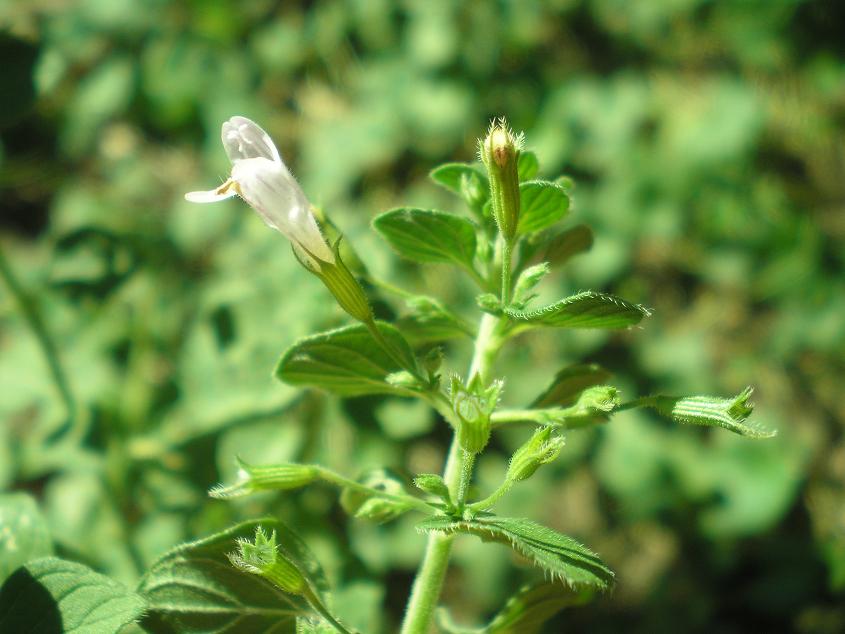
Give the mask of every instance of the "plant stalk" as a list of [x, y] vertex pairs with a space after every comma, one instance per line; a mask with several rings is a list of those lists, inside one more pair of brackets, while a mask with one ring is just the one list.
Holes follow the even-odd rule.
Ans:
[[[400, 634], [428, 634], [433, 616], [439, 599], [449, 562], [454, 536], [434, 532], [429, 536], [421, 565], [413, 584]], [[497, 335], [496, 328], [500, 319], [493, 315], [485, 314], [481, 319], [467, 381], [477, 374], [485, 383], [489, 382], [490, 371], [502, 341]], [[459, 491], [466, 488], [470, 476], [464, 468], [464, 457], [458, 441], [458, 421], [449, 420], [455, 430], [444, 470], [443, 478], [455, 500], [459, 499]], [[444, 415], [452, 413], [440, 410]], [[454, 415], [446, 417], [454, 420]]]

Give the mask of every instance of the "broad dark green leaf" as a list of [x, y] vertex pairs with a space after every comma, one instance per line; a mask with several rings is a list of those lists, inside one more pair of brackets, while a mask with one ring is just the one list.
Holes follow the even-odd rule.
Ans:
[[520, 152], [517, 165], [519, 182], [529, 181], [535, 177], [539, 168], [539, 162], [535, 153], [531, 151], [524, 150]]
[[573, 404], [577, 401], [578, 397], [586, 388], [604, 383], [612, 374], [596, 364], [578, 364], [563, 368], [556, 375], [552, 382], [546, 389], [532, 404], [532, 408], [538, 408], [556, 406], [568, 406]]
[[563, 218], [569, 210], [569, 196], [563, 188], [551, 182], [545, 181], [529, 181], [520, 184], [520, 213], [517, 233], [524, 234], [540, 231], [551, 226]]
[[430, 178], [436, 183], [460, 196], [474, 209], [480, 209], [489, 197], [489, 185], [488, 180], [482, 169], [478, 166], [465, 163], [447, 163], [436, 168], [430, 172]]
[[142, 624], [150, 632], [173, 634], [193, 633], [260, 634], [265, 632], [292, 633], [296, 631], [296, 617], [314, 613], [304, 598], [285, 593], [260, 576], [237, 570], [226, 556], [235, 551], [238, 539], [252, 540], [259, 525], [267, 532], [275, 531], [279, 548], [284, 551], [284, 556], [298, 568], [315, 592], [325, 604], [328, 598], [327, 582], [319, 564], [299, 537], [283, 524], [273, 519], [263, 519], [243, 523], [206, 538], [179, 546], [167, 553], [154, 564], [140, 582], [138, 591], [148, 604], [148, 612]]
[[[406, 389], [386, 382], [386, 376], [402, 369], [374, 339], [364, 325], [354, 325], [302, 338], [295, 343], [283, 354], [275, 370], [275, 377], [288, 384], [322, 388], [343, 396], [355, 396], [369, 394], [409, 394]], [[408, 343], [396, 328], [388, 324], [379, 322], [378, 327], [384, 338], [409, 367], [415, 367], [415, 359]]]
[[32, 560], [20, 568], [7, 579], [0, 590], [0, 632], [12, 634], [112, 634], [140, 617], [145, 608], [144, 599], [119, 583], [81, 564], [51, 557]]
[[681, 424], [721, 427], [737, 434], [753, 438], [769, 438], [775, 436], [777, 432], [747, 421], [755, 406], [748, 401], [753, 391], [750, 386], [734, 397], [727, 399], [718, 397], [706, 396], [677, 397], [661, 396], [646, 397], [636, 402], [640, 405], [653, 408], [661, 414]]
[[425, 520], [417, 525], [417, 529], [425, 532], [436, 531], [447, 533], [465, 533], [477, 535], [486, 541], [494, 541], [508, 545], [548, 573], [554, 578], [558, 578], [573, 587], [590, 586], [605, 590], [613, 584], [614, 574], [595, 554], [571, 538], [530, 520], [522, 518], [480, 517], [470, 520], [456, 521], [444, 516], [437, 516]]
[[32, 497], [24, 493], [10, 493], [0, 495], [0, 566], [0, 584], [16, 569], [28, 561], [53, 554], [52, 542], [45, 518]]
[[642, 306], [633, 304], [613, 296], [592, 291], [586, 291], [561, 300], [551, 305], [532, 311], [527, 311], [505, 308], [505, 313], [515, 321], [528, 326], [539, 326], [577, 328], [618, 329], [635, 325], [651, 313]]
[[587, 251], [592, 247], [594, 239], [592, 231], [587, 225], [577, 225], [558, 234], [551, 238], [547, 244], [544, 252], [543, 259], [554, 265], [562, 265], [574, 256]]
[[387, 212], [376, 217], [373, 221], [374, 227], [400, 255], [412, 260], [425, 263], [429, 262], [450, 263], [472, 269], [476, 246], [476, 229], [472, 222], [465, 218], [445, 212], [412, 208], [399, 208]]

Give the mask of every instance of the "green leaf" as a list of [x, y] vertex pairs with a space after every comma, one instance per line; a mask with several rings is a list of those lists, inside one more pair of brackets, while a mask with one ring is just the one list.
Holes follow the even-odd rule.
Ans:
[[441, 211], [427, 210], [412, 208], [398, 208], [379, 215], [373, 221], [373, 226], [399, 254], [409, 259], [419, 262], [449, 263], [472, 269], [476, 246], [476, 229], [472, 222], [465, 218]]
[[7, 579], [0, 590], [0, 631], [18, 634], [64, 633], [69, 634], [112, 634], [140, 617], [145, 607], [143, 599], [119, 583], [81, 564], [51, 557], [32, 560], [20, 568]]
[[514, 320], [530, 327], [539, 326], [577, 328], [620, 329], [637, 324], [645, 317], [650, 315], [649, 311], [641, 306], [630, 303], [613, 296], [593, 291], [585, 291], [561, 300], [551, 305], [532, 311], [525, 311], [505, 307], [504, 312]]
[[584, 589], [576, 590], [564, 588], [554, 583], [545, 582], [526, 586], [509, 599], [503, 608], [488, 625], [485, 629], [490, 634], [538, 634], [545, 623], [564, 608], [585, 604], [593, 597], [593, 589]]
[[[370, 394], [410, 394], [407, 389], [387, 382], [387, 376], [403, 369], [375, 342], [365, 325], [354, 325], [305, 337], [297, 341], [282, 356], [275, 370], [276, 378], [291, 385], [319, 387], [343, 396], [356, 396]], [[396, 328], [380, 321], [377, 326], [383, 337], [402, 358], [409, 367], [414, 367], [416, 362], [408, 343]]]
[[413, 310], [412, 314], [401, 317], [395, 324], [414, 346], [445, 341], [468, 336], [473, 338], [474, 332], [472, 327], [437, 300], [426, 296], [416, 296], [407, 300], [408, 306]]
[[521, 518], [507, 518], [492, 516], [456, 521], [444, 516], [436, 516], [425, 520], [417, 525], [418, 530], [425, 532], [436, 531], [447, 533], [465, 533], [477, 535], [485, 541], [494, 541], [508, 545], [548, 573], [573, 587], [590, 586], [605, 590], [613, 584], [614, 574], [595, 554], [571, 538], [527, 519]]
[[263, 519], [243, 523], [209, 537], [179, 546], [162, 556], [141, 579], [138, 591], [147, 601], [149, 611], [142, 622], [146, 630], [158, 633], [197, 633], [234, 632], [246, 634], [257, 634], [270, 631], [295, 632], [296, 617], [310, 615], [314, 613], [306, 600], [299, 596], [287, 594], [260, 576], [241, 571], [232, 566], [227, 556], [238, 549], [238, 540], [252, 540], [259, 526], [268, 532], [275, 531], [280, 549], [286, 559], [296, 566], [320, 600], [327, 603], [328, 587], [322, 568], [299, 537], [282, 523], [272, 519]]
[[11, 493], [0, 495], [0, 531], [0, 582], [4, 581], [15, 569], [29, 561], [53, 554], [52, 540], [48, 529], [46, 520], [32, 497], [24, 493]]
[[535, 177], [539, 168], [539, 162], [535, 152], [523, 150], [519, 154], [517, 166], [519, 182], [529, 181]]
[[588, 226], [583, 225], [577, 225], [558, 234], [551, 238], [547, 243], [543, 258], [551, 264], [562, 265], [574, 256], [587, 251], [592, 247], [594, 239], [592, 230]]
[[296, 625], [295, 634], [337, 634], [337, 629], [322, 618], [315, 616], [313, 617], [297, 617], [295, 627]]
[[542, 230], [561, 220], [567, 213], [569, 209], [569, 196], [563, 188], [551, 182], [545, 181], [529, 181], [520, 184], [520, 212], [518, 228], [518, 234], [525, 234]]
[[481, 209], [489, 196], [489, 184], [486, 176], [480, 168], [467, 163], [447, 163], [432, 170], [429, 175], [434, 182], [462, 197], [470, 207], [476, 210]]
[[753, 411], [753, 404], [748, 402], [753, 390], [750, 386], [734, 397], [728, 399], [709, 396], [676, 397], [662, 396], [650, 396], [634, 402], [638, 405], [653, 408], [661, 414], [670, 418], [677, 423], [695, 425], [720, 427], [741, 435], [753, 438], [769, 438], [775, 436], [777, 432], [746, 421]]
[[596, 364], [576, 364], [561, 369], [556, 375], [552, 382], [540, 396], [532, 403], [532, 407], [537, 408], [556, 406], [568, 406], [574, 404], [579, 396], [586, 388], [603, 383], [611, 377], [611, 373]]
[[594, 591], [588, 588], [573, 590], [551, 582], [542, 582], [524, 586], [510, 598], [497, 615], [483, 628], [464, 628], [454, 625], [445, 610], [438, 611], [438, 624], [448, 634], [538, 634], [546, 622], [565, 608], [585, 604], [593, 598]]

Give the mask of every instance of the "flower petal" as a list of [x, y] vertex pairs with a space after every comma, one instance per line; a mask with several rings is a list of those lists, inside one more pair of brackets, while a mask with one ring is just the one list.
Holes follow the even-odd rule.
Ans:
[[234, 116], [222, 124], [221, 137], [225, 150], [231, 162], [245, 159], [258, 158], [264, 158], [277, 163], [281, 163], [281, 158], [271, 138], [263, 129], [250, 119], [240, 116]]
[[230, 187], [225, 190], [221, 187], [214, 190], [204, 191], [197, 191], [189, 192], [184, 195], [185, 200], [195, 203], [213, 203], [233, 197], [237, 195], [233, 188]]

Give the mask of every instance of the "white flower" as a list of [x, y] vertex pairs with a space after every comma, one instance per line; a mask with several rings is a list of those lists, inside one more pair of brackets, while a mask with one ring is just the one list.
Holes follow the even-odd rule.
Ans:
[[273, 142], [267, 133], [254, 122], [242, 116], [234, 116], [222, 124], [221, 138], [226, 152], [233, 166], [230, 178], [215, 190], [190, 192], [185, 195], [187, 201], [207, 204], [238, 195], [257, 211], [267, 225], [279, 231], [289, 239], [301, 260], [313, 270], [320, 270], [319, 261], [334, 264], [335, 256], [322, 234], [310, 209], [310, 204], [301, 188], [283, 162]]

